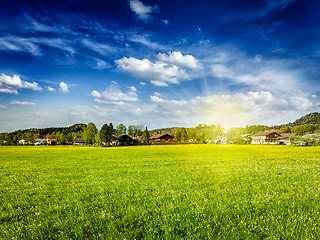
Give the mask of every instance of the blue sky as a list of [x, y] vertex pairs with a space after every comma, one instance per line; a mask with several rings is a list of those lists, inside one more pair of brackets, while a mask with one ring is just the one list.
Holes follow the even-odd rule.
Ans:
[[104, 123], [142, 124], [150, 129], [177, 126], [191, 127], [200, 124], [221, 124], [225, 127], [259, 124], [273, 125], [291, 122], [305, 114], [320, 110], [320, 64], [320, 2], [315, 0], [261, 0], [161, 1], [142, 0], [92, 1], [87, 0], [67, 1], [13, 1], [2, 3], [0, 14], [0, 132], [9, 132], [14, 130], [37, 127], [66, 126], [81, 122], [93, 122], [100, 128]]

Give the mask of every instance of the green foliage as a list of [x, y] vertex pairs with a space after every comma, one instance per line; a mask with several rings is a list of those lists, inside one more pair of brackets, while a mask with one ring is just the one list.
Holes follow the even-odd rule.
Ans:
[[211, 145], [176, 145], [174, 146], [144, 146], [125, 148], [101, 148], [64, 146], [50, 147], [2, 147], [0, 154], [0, 219], [0, 239], [320, 239], [320, 203], [318, 147], [263, 146]]
[[116, 125], [116, 131], [117, 135], [122, 135], [126, 134], [127, 130], [124, 124], [120, 123], [117, 127]]
[[108, 124], [104, 124], [99, 132], [99, 137], [101, 142], [105, 144], [103, 145], [109, 145], [109, 144], [113, 139], [113, 135], [115, 131], [114, 130], [112, 123], [109, 123], [109, 126]]
[[84, 130], [84, 139], [86, 143], [91, 144], [95, 143], [96, 141], [96, 136], [97, 132], [98, 132], [95, 124], [91, 122], [92, 123], [88, 123], [87, 127]]
[[320, 113], [314, 112], [315, 113], [311, 113], [304, 116], [298, 119], [291, 124], [289, 125], [294, 126], [295, 126], [307, 124], [319, 125], [320, 123]]
[[143, 132], [142, 134], [144, 143], [148, 143], [148, 140], [150, 136], [149, 132], [147, 128], [146, 126], [146, 128]]

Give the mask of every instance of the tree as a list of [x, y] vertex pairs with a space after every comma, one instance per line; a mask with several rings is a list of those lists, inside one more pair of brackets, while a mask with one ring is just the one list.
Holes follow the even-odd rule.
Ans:
[[102, 143], [107, 144], [109, 142], [108, 139], [108, 134], [109, 128], [108, 124], [104, 124], [101, 128], [99, 132], [100, 140]]
[[184, 128], [182, 128], [181, 133], [181, 140], [182, 142], [186, 142], [188, 139], [188, 134], [186, 129]]
[[146, 129], [143, 131], [142, 136], [143, 134], [143, 139], [144, 143], [148, 143], [148, 138], [149, 140], [150, 135], [148, 131], [147, 126]]
[[181, 142], [182, 129], [181, 128], [177, 128], [175, 135], [175, 139], [177, 142]]
[[100, 138], [100, 140], [102, 143], [103, 141], [105, 145], [109, 145], [109, 144], [112, 140], [114, 132], [113, 126], [111, 122], [108, 126], [108, 124], [104, 124], [100, 130], [99, 134]]
[[93, 144], [95, 141], [95, 137], [97, 133], [97, 129], [95, 124], [91, 122], [90, 122], [84, 130], [84, 138], [85, 142], [89, 144]]
[[133, 125], [129, 125], [128, 130], [128, 135], [129, 135], [133, 136], [135, 133], [135, 129]]
[[119, 136], [120, 135], [126, 134], [126, 129], [125, 124], [124, 126], [121, 122], [116, 128], [116, 132]]

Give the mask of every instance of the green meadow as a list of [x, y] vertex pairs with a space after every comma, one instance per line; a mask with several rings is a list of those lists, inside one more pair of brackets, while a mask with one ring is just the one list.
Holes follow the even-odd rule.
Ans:
[[144, 146], [111, 148], [62, 146], [40, 147], [0, 147], [0, 239], [165, 239], [320, 239], [320, 147], [314, 147], [232, 145], [173, 145], [169, 146]]

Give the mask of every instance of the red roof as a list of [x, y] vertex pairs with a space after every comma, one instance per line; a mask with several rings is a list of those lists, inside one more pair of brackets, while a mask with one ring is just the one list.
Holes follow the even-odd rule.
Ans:
[[46, 139], [45, 142], [56, 142], [58, 140], [56, 139]]

